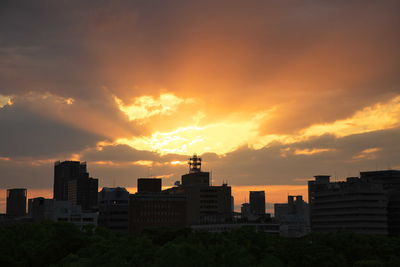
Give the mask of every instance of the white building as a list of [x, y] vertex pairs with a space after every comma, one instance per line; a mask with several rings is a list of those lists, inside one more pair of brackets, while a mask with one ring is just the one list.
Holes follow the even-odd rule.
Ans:
[[80, 205], [74, 205], [68, 201], [57, 201], [53, 199], [47, 199], [40, 197], [39, 198], [29, 199], [28, 204], [28, 213], [31, 218], [36, 221], [50, 220], [56, 222], [70, 222], [76, 225], [81, 228], [86, 225], [92, 225], [97, 226], [98, 212], [83, 212]]

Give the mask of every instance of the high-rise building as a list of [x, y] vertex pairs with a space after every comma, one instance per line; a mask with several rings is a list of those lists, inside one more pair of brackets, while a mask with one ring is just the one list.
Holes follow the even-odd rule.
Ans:
[[139, 232], [149, 228], [160, 227], [181, 228], [187, 226], [186, 219], [187, 205], [186, 196], [182, 194], [170, 194], [168, 191], [154, 190], [161, 187], [161, 179], [138, 179], [138, 184], [141, 183], [140, 190], [136, 193], [129, 196], [129, 232]]
[[23, 188], [18, 188], [14, 189], [8, 189], [7, 191], [6, 202], [7, 200], [6, 207], [6, 215], [9, 217], [22, 217], [26, 215], [26, 209], [27, 193], [27, 189]]
[[250, 207], [251, 213], [257, 216], [263, 216], [266, 214], [265, 195], [265, 191], [250, 191], [249, 195], [250, 203]]
[[68, 200], [68, 182], [79, 178], [87, 174], [86, 166], [86, 162], [72, 161], [62, 161], [64, 162], [57, 161], [54, 165], [54, 175], [53, 198], [60, 201], [63, 200]]
[[380, 171], [375, 171], [361, 172], [360, 175], [361, 180], [372, 183], [376, 183], [382, 185], [384, 191], [387, 197], [388, 202], [387, 203], [388, 229], [389, 235], [400, 235], [400, 170], [384, 170]]
[[54, 181], [53, 196], [55, 200], [62, 201], [69, 200], [72, 204], [81, 206], [83, 210], [93, 210], [97, 209], [98, 195], [98, 179], [90, 178], [87, 169], [86, 162], [72, 161], [67, 161], [61, 162], [55, 162], [54, 173]]
[[124, 232], [128, 232], [128, 222], [129, 200], [129, 192], [124, 188], [120, 187], [112, 188], [104, 187], [99, 193], [99, 208], [98, 225], [115, 231]]
[[353, 231], [354, 232], [372, 234], [388, 234], [387, 213], [387, 195], [380, 184], [372, 183], [356, 177], [347, 178], [347, 182], [330, 182], [329, 176], [315, 176], [315, 181], [308, 181], [310, 215], [311, 231], [324, 232], [329, 232], [341, 230]]
[[233, 212], [232, 211], [232, 204], [231, 187], [226, 184], [219, 186], [210, 186], [210, 176], [209, 172], [201, 172], [201, 158], [195, 155], [189, 159], [189, 173], [182, 176], [182, 182], [176, 186], [163, 191], [173, 194], [181, 194], [186, 196], [187, 204], [187, 225], [217, 223], [224, 223], [232, 221]]

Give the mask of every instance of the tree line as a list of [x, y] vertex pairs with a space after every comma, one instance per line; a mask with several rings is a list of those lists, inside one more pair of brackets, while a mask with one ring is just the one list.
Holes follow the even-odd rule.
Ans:
[[299, 238], [286, 238], [263, 233], [258, 233], [248, 229], [242, 229], [234, 232], [218, 233], [193, 232], [189, 229], [156, 229], [148, 230], [140, 234], [126, 234], [116, 233], [106, 229], [89, 227], [82, 230], [69, 223], [44, 222], [21, 224], [0, 228], [0, 266], [155, 266], [177, 267], [228, 266], [271, 266], [275, 267], [286, 266], [306, 267], [319, 266], [354, 266], [358, 267], [367, 266], [400, 266], [400, 238], [374, 235], [363, 235], [345, 232], [322, 234], [315, 233]]

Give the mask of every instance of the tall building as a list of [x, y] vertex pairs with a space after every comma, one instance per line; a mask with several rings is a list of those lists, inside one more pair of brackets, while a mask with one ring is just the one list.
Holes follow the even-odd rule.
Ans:
[[380, 184], [372, 183], [356, 177], [347, 178], [346, 182], [330, 182], [330, 176], [315, 176], [315, 180], [308, 182], [310, 212], [310, 221], [312, 231], [323, 232], [329, 232], [341, 230], [353, 231], [354, 232], [372, 234], [388, 234], [387, 213], [387, 196]]
[[119, 187], [113, 188], [104, 187], [99, 193], [99, 208], [98, 225], [115, 231], [124, 232], [128, 232], [128, 222], [129, 200], [129, 192], [124, 188]]
[[[148, 179], [144, 180], [138, 181], [138, 182], [143, 183], [140, 190], [135, 194], [130, 195], [129, 200], [129, 232], [140, 232], [145, 229], [158, 227], [181, 228], [186, 226], [186, 214], [187, 210], [186, 205], [187, 205], [186, 196], [181, 194], [171, 194], [167, 191], [145, 190], [141, 190], [144, 188], [152, 188], [151, 185], [157, 184], [162, 179], [156, 179], [157, 182], [152, 181], [155, 179]], [[146, 186], [145, 183], [149, 183]]]
[[288, 196], [288, 203], [276, 203], [274, 206], [275, 220], [279, 223], [280, 227], [280, 231], [281, 235], [285, 236], [294, 237], [298, 237], [307, 234], [309, 231], [309, 219], [308, 204], [303, 200], [302, 196]]
[[185, 195], [187, 200], [187, 224], [189, 225], [231, 222], [233, 214], [232, 211], [232, 202], [231, 187], [226, 184], [222, 184], [221, 186], [210, 186], [210, 173], [201, 171], [201, 158], [195, 155], [189, 159], [189, 173], [182, 176], [182, 181], [177, 187], [176, 186], [163, 191], [173, 194], [178, 194]]
[[376, 183], [382, 185], [388, 200], [387, 204], [388, 226], [388, 231], [390, 235], [400, 235], [400, 170], [383, 170], [381, 171], [375, 171], [361, 172], [360, 175], [361, 180], [372, 183]]
[[9, 217], [22, 217], [26, 215], [26, 209], [27, 193], [27, 189], [21, 188], [18, 188], [14, 189], [8, 189], [7, 191], [6, 202], [7, 200], [6, 207], [6, 215]]
[[63, 161], [65, 162], [56, 161], [54, 168], [54, 178], [53, 197], [55, 200], [62, 201], [68, 200], [75, 205], [80, 205], [83, 210], [93, 210], [97, 209], [98, 195], [98, 179], [90, 178], [87, 169], [86, 162], [72, 161]]
[[59, 201], [64, 200], [68, 200], [68, 183], [70, 180], [74, 180], [79, 178], [87, 173], [86, 166], [86, 162], [72, 161], [62, 161], [64, 162], [57, 161], [54, 165], [54, 177], [53, 194], [53, 198]]
[[265, 195], [265, 191], [250, 191], [249, 195], [250, 203], [250, 207], [251, 213], [257, 216], [263, 216], [266, 214]]

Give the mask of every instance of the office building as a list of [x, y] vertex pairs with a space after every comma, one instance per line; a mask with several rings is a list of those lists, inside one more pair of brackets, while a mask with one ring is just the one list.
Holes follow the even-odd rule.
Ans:
[[48, 199], [41, 197], [36, 197], [38, 198], [29, 199], [28, 202], [28, 216], [35, 222], [37, 222], [51, 219], [53, 210], [54, 202], [57, 200], [52, 199]]
[[74, 205], [68, 201], [59, 201], [52, 199], [46, 199], [39, 197], [40, 198], [29, 199], [29, 215], [33, 221], [41, 221], [48, 220], [56, 222], [68, 222], [77, 225], [80, 229], [87, 225], [97, 226], [97, 212], [89, 212], [83, 211], [79, 205]]
[[375, 171], [361, 172], [360, 175], [361, 180], [372, 183], [376, 183], [382, 185], [384, 191], [387, 197], [388, 202], [387, 203], [388, 230], [390, 235], [400, 235], [400, 170], [384, 170], [380, 171]]
[[210, 186], [210, 173], [201, 171], [201, 158], [195, 155], [189, 159], [189, 173], [182, 176], [182, 182], [176, 186], [163, 191], [172, 194], [186, 195], [187, 205], [187, 224], [190, 225], [202, 224], [221, 223], [231, 222], [233, 214], [232, 211], [232, 202], [231, 187], [226, 184], [222, 184], [221, 186]]
[[359, 178], [355, 177], [348, 178], [345, 182], [330, 182], [330, 177], [325, 175], [323, 176], [315, 176], [315, 180], [308, 182], [310, 212], [310, 221], [312, 231], [321, 232], [330, 232], [343, 230], [369, 234], [388, 234], [387, 207], [387, 197], [381, 185], [369, 182]]
[[120, 187], [112, 188], [104, 187], [99, 193], [99, 205], [98, 226], [104, 227], [115, 231], [124, 232], [128, 232], [128, 223], [129, 201], [129, 192], [124, 188]]
[[98, 206], [98, 179], [87, 177], [82, 177], [76, 179], [68, 181], [68, 199], [73, 205], [77, 205], [81, 206], [83, 210], [97, 210]]
[[15, 189], [8, 189], [6, 194], [6, 213], [7, 217], [14, 217], [12, 218], [22, 217], [26, 215], [26, 209], [27, 193], [27, 189], [23, 188], [17, 188]]
[[162, 183], [161, 179], [157, 178], [139, 178], [137, 182], [137, 192], [141, 193], [145, 192], [150, 193], [154, 193], [161, 192], [162, 188]]
[[249, 195], [250, 203], [250, 207], [251, 213], [257, 216], [263, 216], [266, 214], [265, 195], [265, 191], [250, 191]]
[[162, 228], [166, 227], [171, 228], [181, 228], [186, 226], [186, 197], [183, 195], [176, 195], [160, 192], [156, 193], [138, 193], [130, 195], [129, 206], [129, 232], [140, 232], [146, 229], [155, 228]]
[[87, 169], [86, 162], [72, 161], [63, 161], [65, 162], [56, 161], [54, 168], [54, 178], [53, 197], [55, 200], [62, 201], [68, 200], [74, 205], [78, 205], [82, 207], [83, 210], [97, 210], [98, 194], [98, 179], [90, 178]]
[[274, 208], [275, 220], [279, 223], [280, 227], [280, 234], [284, 236], [293, 237], [298, 237], [302, 236], [306, 234], [310, 231], [309, 223], [309, 219], [308, 204], [303, 200], [302, 196], [288, 196], [288, 203], [275, 203]]

